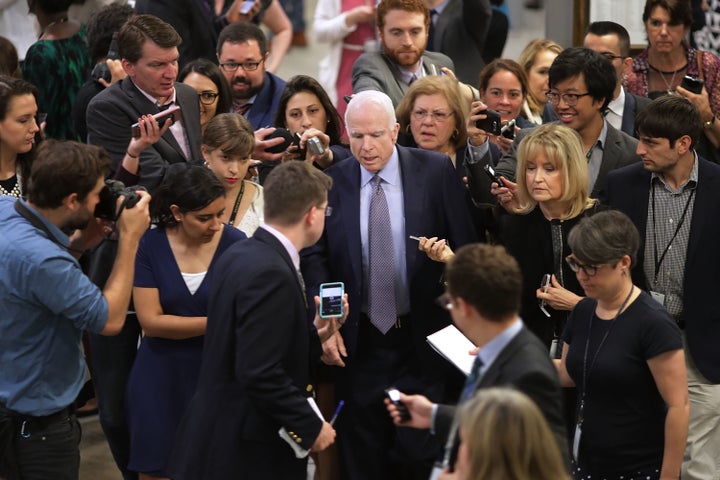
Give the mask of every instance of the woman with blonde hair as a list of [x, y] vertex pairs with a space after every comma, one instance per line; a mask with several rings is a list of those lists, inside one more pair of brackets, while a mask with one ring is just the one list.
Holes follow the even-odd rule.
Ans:
[[519, 56], [518, 62], [526, 73], [528, 81], [528, 94], [522, 110], [522, 115], [534, 124], [539, 125], [543, 123], [542, 113], [547, 102], [545, 93], [549, 90], [548, 79], [549, 69], [553, 61], [563, 49], [557, 42], [544, 38], [539, 38], [529, 42]]
[[464, 480], [561, 480], [569, 478], [565, 470], [560, 452], [552, 432], [541, 412], [531, 399], [521, 392], [510, 388], [490, 388], [479, 390], [477, 394], [461, 406], [459, 414], [460, 432], [460, 444], [456, 468], [459, 477]]

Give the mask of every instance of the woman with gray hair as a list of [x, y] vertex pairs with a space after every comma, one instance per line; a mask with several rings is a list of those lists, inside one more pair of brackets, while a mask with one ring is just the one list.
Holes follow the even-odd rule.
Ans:
[[566, 259], [588, 297], [579, 302], [569, 317], [563, 336], [565, 343], [558, 369], [563, 386], [577, 386], [577, 413], [573, 445], [573, 475], [576, 480], [595, 478], [613, 480], [637, 478], [648, 479], [667, 479], [679, 477], [687, 433], [689, 406], [685, 363], [680, 329], [661, 304], [633, 284], [630, 272], [635, 263], [640, 241], [638, 230], [626, 215], [617, 211], [605, 211], [584, 219], [570, 232], [568, 243], [572, 252]]

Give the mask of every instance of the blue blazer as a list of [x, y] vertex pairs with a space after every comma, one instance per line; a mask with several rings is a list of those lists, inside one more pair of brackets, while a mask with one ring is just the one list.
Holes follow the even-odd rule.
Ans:
[[[447, 239], [454, 249], [475, 241], [476, 237], [456, 172], [447, 156], [424, 150], [396, 146], [399, 156], [405, 215], [406, 264], [410, 295], [411, 310], [410, 328], [416, 350], [428, 373], [441, 371], [452, 367], [427, 345], [425, 337], [450, 324], [449, 314], [434, 303], [435, 298], [443, 293], [442, 275], [444, 266], [429, 259], [408, 236], [436, 236]], [[302, 252], [303, 273], [310, 294], [317, 292], [320, 283], [330, 281], [343, 281], [349, 298], [350, 315], [341, 330], [348, 352], [350, 362], [357, 349], [358, 332], [362, 302], [363, 280], [360, 226], [360, 163], [353, 156], [337, 163], [325, 171], [334, 181], [327, 203], [333, 208], [333, 214], [326, 219], [325, 231], [318, 244]]]
[[273, 125], [278, 107], [280, 96], [285, 87], [286, 82], [277, 76], [269, 72], [266, 72], [263, 87], [258, 93], [253, 104], [245, 116], [254, 129], [258, 129], [271, 126]]
[[[698, 181], [690, 230], [683, 284], [684, 303], [683, 316], [688, 347], [698, 369], [711, 383], [720, 383], [720, 298], [720, 274], [720, 251], [717, 247], [717, 242], [720, 237], [720, 188], [720, 166], [700, 158], [698, 168]], [[607, 193], [601, 200], [608, 205], [625, 213], [632, 219], [640, 233], [641, 244], [638, 253], [638, 259], [633, 271], [634, 282], [648, 291], [649, 287], [643, 268], [651, 173], [645, 170], [640, 162], [608, 173], [607, 181]]]

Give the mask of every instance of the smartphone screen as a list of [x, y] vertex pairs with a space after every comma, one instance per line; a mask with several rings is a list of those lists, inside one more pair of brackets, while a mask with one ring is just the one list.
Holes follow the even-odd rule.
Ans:
[[343, 304], [344, 284], [341, 282], [337, 282], [333, 283], [320, 284], [320, 318], [327, 318], [332, 316], [339, 317], [343, 315]]
[[243, 15], [247, 15], [254, 5], [254, 0], [250, 0], [243, 2], [243, 3], [240, 7], [239, 13]]

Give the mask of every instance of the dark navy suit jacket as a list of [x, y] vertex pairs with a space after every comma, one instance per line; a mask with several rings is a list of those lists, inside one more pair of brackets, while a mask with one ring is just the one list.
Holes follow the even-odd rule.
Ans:
[[286, 82], [277, 76], [266, 71], [263, 86], [257, 95], [253, 104], [247, 113], [246, 118], [250, 122], [254, 129], [258, 129], [271, 126], [274, 124], [276, 114], [280, 97]]

